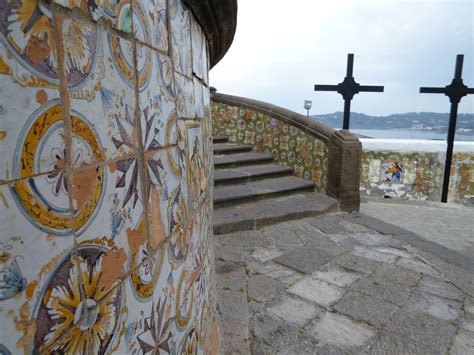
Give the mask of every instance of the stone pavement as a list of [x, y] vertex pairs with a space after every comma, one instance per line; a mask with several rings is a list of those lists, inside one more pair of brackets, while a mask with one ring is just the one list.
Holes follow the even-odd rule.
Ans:
[[474, 207], [470, 207], [457, 204], [446, 204], [435, 202], [413, 202], [409, 203], [392, 200], [385, 200], [371, 201], [369, 200], [361, 203], [361, 212], [391, 224], [395, 224], [411, 231], [421, 236], [427, 240], [432, 241], [467, 257], [474, 261]]
[[215, 236], [218, 307], [220, 326], [220, 349], [222, 354], [403, 354], [474, 354], [474, 275], [469, 265], [458, 266], [412, 243], [417, 235], [363, 215], [335, 213], [327, 215], [273, 225], [258, 230]]

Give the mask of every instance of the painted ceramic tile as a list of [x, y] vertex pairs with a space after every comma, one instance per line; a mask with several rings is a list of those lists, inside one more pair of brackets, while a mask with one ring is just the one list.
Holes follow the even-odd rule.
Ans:
[[[175, 302], [175, 284], [172, 271], [164, 272], [160, 274], [158, 271], [146, 280], [148, 270], [144, 267], [140, 272], [139, 276], [131, 276], [125, 285], [128, 292], [127, 295], [129, 314], [124, 339], [117, 353], [175, 353], [176, 331], [174, 326]], [[155, 287], [153, 296], [149, 300], [145, 301], [136, 294], [137, 280], [140, 276], [140, 282], [147, 282], [141, 286], [144, 289], [148, 289], [148, 285], [154, 284]], [[146, 266], [151, 267], [155, 266], [151, 257]], [[159, 275], [159, 281], [153, 280], [153, 275]]]
[[[169, 58], [153, 50], [154, 56], [153, 70], [151, 76], [149, 84], [143, 91], [139, 93], [140, 107], [140, 117], [142, 133], [142, 142], [144, 151], [161, 148], [176, 144], [176, 122], [177, 118], [176, 114], [175, 93], [173, 82], [173, 78], [172, 67]], [[143, 46], [139, 45], [138, 50], [150, 50]]]
[[133, 4], [134, 8], [133, 23], [134, 27], [135, 37], [143, 43], [154, 48], [167, 52], [168, 50], [168, 40], [167, 17], [167, 9], [166, 0], [135, 0]]
[[[72, 9], [79, 9], [88, 14], [95, 20], [105, 20], [114, 28], [127, 33], [132, 33], [132, 15], [130, 3], [130, 0], [96, 0], [92, 1], [88, 0], [52, 0], [56, 3], [62, 6]], [[46, 7], [46, 4], [41, 6]], [[27, 0], [22, 1], [27, 2]]]
[[190, 19], [190, 15], [188, 11], [179, 0], [170, 0], [169, 6], [172, 34], [172, 51], [175, 70], [182, 74], [192, 77], [192, 63], [191, 38]]
[[188, 79], [180, 74], [175, 74], [176, 92], [177, 97], [176, 102], [176, 106], [177, 110], [178, 118], [194, 118], [195, 114], [195, 99], [194, 86], [193, 81]]
[[193, 68], [193, 73], [198, 77], [203, 80], [207, 83], [207, 49], [206, 40], [204, 34], [199, 26], [196, 21], [192, 20], [191, 23], [192, 52]]
[[[42, 306], [42, 299], [48, 288], [48, 281], [54, 274], [58, 259], [73, 251], [74, 242], [70, 229], [69, 203], [66, 194], [55, 197], [47, 176], [42, 175], [0, 187], [0, 316], [2, 320], [2, 330], [0, 334], [0, 343], [12, 353], [18, 353], [28, 349], [38, 348], [36, 341], [43, 325], [42, 316], [38, 308]], [[37, 198], [30, 196], [27, 203], [21, 200], [33, 185], [37, 191]], [[44, 197], [56, 210], [45, 210], [45, 202], [41, 201], [39, 197]], [[70, 232], [62, 234], [55, 233], [59, 230]]]
[[370, 161], [368, 173], [368, 178], [370, 182], [379, 182], [380, 180], [381, 162], [379, 159], [375, 159]]
[[178, 145], [182, 158], [183, 186], [183, 190], [188, 208], [191, 214], [199, 207], [205, 196], [209, 182], [204, 165], [204, 157], [201, 128], [199, 121], [179, 121], [179, 128], [181, 139]]
[[195, 77], [193, 81], [194, 83], [194, 96], [195, 100], [194, 109], [194, 118], [198, 119], [202, 119], [205, 117], [204, 96], [204, 87]]
[[[40, 17], [41, 23], [32, 22], [29, 30], [21, 31], [19, 27], [21, 22], [6, 23], [0, 30], [0, 148], [4, 158], [0, 161], [0, 181], [23, 178], [57, 169], [55, 149], [64, 149], [64, 136], [63, 113], [59, 106], [59, 94], [57, 90], [59, 83], [57, 72], [57, 52], [53, 41], [49, 39], [52, 34], [52, 25], [49, 17]], [[21, 3], [18, 8], [9, 3], [4, 3], [2, 7], [9, 21], [19, 21], [19, 10], [27, 11]], [[38, 36], [32, 33], [38, 33], [48, 40], [41, 42]]]
[[[102, 36], [97, 44], [97, 54], [95, 58], [87, 57], [82, 60], [71, 59], [71, 63], [93, 63], [93, 68], [87, 78], [79, 87], [70, 90], [71, 122], [73, 141], [72, 145], [71, 164], [74, 168], [85, 164], [94, 163], [108, 159], [114, 159], [134, 154], [138, 145], [138, 126], [135, 119], [135, 95], [132, 86], [135, 81], [135, 77], [132, 67], [133, 48], [132, 43], [121, 38], [102, 32]], [[75, 19], [63, 19], [63, 39], [65, 48], [69, 42], [68, 38], [74, 35], [74, 27], [80, 22]], [[67, 71], [67, 79], [73, 81], [77, 70]], [[86, 25], [91, 30], [96, 26]]]
[[145, 179], [147, 183], [148, 218], [150, 225], [150, 245], [152, 249], [156, 249], [167, 239], [176, 234], [181, 234], [187, 213], [187, 209], [181, 189], [181, 171], [179, 166], [175, 166], [175, 155], [177, 155], [177, 147], [171, 147], [146, 154], [145, 169]]
[[391, 182], [396, 183], [401, 183], [403, 180], [403, 165], [401, 162], [397, 161], [388, 161], [390, 162], [385, 162], [382, 164], [381, 171], [381, 181]]

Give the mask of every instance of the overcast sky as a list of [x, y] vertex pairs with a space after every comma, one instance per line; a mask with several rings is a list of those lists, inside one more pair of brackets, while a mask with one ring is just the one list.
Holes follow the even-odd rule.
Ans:
[[[474, 87], [474, 0], [463, 1], [453, 0], [252, 0], [238, 0], [239, 9], [237, 30], [233, 45], [225, 57], [211, 72], [211, 83], [219, 92], [263, 100], [304, 114], [303, 99], [313, 100], [312, 114], [330, 113], [343, 110], [342, 97], [336, 93], [313, 92], [314, 84], [338, 84], [345, 77], [347, 53], [355, 53], [354, 77], [361, 85], [385, 85], [385, 93], [363, 93], [356, 95], [352, 103], [352, 111], [375, 115], [420, 111], [449, 112], [449, 100], [445, 95], [419, 94], [419, 86], [447, 86], [453, 78], [456, 53], [465, 54], [463, 76], [464, 84]], [[460, 113], [474, 113], [474, 94], [464, 98], [460, 106]]]

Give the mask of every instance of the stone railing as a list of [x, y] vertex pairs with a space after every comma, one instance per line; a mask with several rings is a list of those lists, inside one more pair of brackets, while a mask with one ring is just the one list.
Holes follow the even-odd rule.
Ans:
[[[361, 179], [361, 195], [373, 198], [386, 198], [406, 200], [417, 200], [440, 201], [445, 160], [446, 143], [442, 141], [387, 139], [361, 139], [363, 149]], [[455, 142], [454, 152], [449, 190], [449, 202], [455, 202], [474, 205], [474, 142]]]
[[348, 131], [336, 131], [331, 128], [297, 113], [268, 103], [250, 99], [218, 93], [214, 91], [211, 95], [211, 103], [213, 130], [213, 135], [227, 135], [235, 143], [253, 145], [257, 151], [271, 153], [278, 163], [294, 168], [295, 175], [315, 182], [317, 192], [323, 192], [339, 200], [341, 210], [348, 211], [358, 211], [360, 202], [359, 187], [359, 173], [361, 161], [361, 145], [358, 139]]

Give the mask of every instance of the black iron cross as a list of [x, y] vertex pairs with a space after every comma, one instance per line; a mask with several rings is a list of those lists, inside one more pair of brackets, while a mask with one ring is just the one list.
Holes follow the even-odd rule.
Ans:
[[447, 141], [447, 149], [444, 174], [442, 193], [441, 202], [446, 203], [448, 195], [450, 175], [456, 126], [458, 107], [458, 105], [463, 97], [469, 94], [474, 94], [474, 88], [469, 88], [463, 83], [462, 76], [463, 63], [464, 55], [458, 54], [456, 60], [455, 75], [450, 85], [443, 88], [438, 88], [424, 87], [420, 88], [420, 93], [431, 93], [444, 94], [449, 97], [451, 104], [450, 116]]
[[362, 86], [356, 82], [353, 76], [353, 70], [354, 54], [348, 54], [347, 69], [345, 80], [337, 85], [315, 85], [314, 88], [315, 91], [336, 91], [343, 96], [345, 103], [344, 108], [344, 112], [343, 129], [347, 130], [349, 129], [351, 100], [353, 99], [354, 95], [360, 92], [384, 92], [384, 86]]

